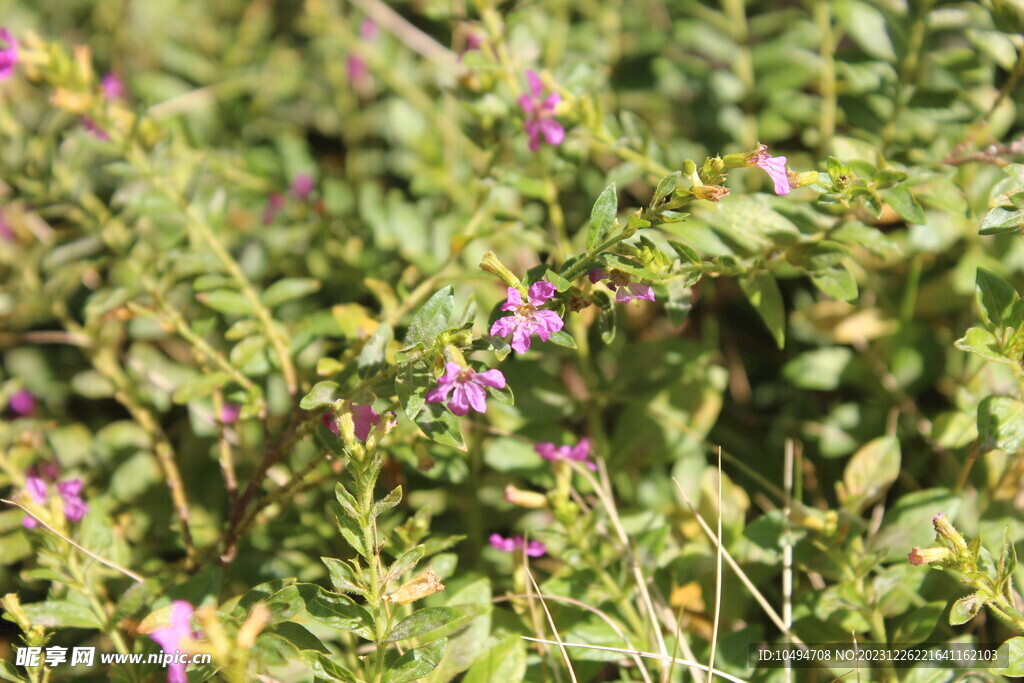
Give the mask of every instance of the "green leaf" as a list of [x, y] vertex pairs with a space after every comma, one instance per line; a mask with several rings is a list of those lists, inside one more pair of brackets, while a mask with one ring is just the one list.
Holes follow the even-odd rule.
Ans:
[[655, 282], [659, 282], [663, 279], [662, 276], [626, 257], [619, 254], [604, 254], [601, 259], [602, 263], [606, 269], [617, 269], [629, 274], [639, 279]]
[[739, 282], [749, 301], [759, 315], [771, 334], [778, 348], [784, 348], [786, 321], [786, 313], [780, 292], [775, 279], [771, 274], [765, 271], [755, 271], [747, 278], [741, 278]]
[[526, 661], [527, 653], [524, 640], [517, 635], [511, 635], [500, 641], [495, 645], [471, 667], [461, 683], [491, 683], [496, 680], [502, 683], [521, 683], [526, 673]]
[[860, 48], [870, 56], [891, 62], [896, 59], [896, 53], [888, 32], [884, 16], [879, 10], [866, 2], [859, 0], [839, 0], [833, 4], [836, 15]]
[[682, 325], [693, 306], [693, 293], [692, 286], [686, 279], [677, 278], [667, 281], [666, 286], [668, 297], [665, 308], [671, 324], [677, 326]]
[[327, 654], [330, 652], [317, 637], [304, 627], [292, 621], [285, 621], [269, 627], [262, 633], [272, 635], [286, 642], [298, 652], [311, 651]]
[[991, 672], [1010, 677], [1024, 677], [1024, 636], [1017, 636], [1009, 639], [1002, 644], [998, 649], [997, 660], [1001, 662], [1008, 662], [1007, 666], [1002, 668], [994, 669]]
[[978, 406], [977, 418], [981, 453], [985, 453], [997, 448], [1014, 454], [1024, 446], [1024, 403], [1016, 399], [999, 396], [988, 396], [981, 401]]
[[384, 683], [404, 683], [424, 677], [436, 668], [442, 658], [448, 640], [443, 638], [405, 653], [391, 666], [384, 678]]
[[382, 499], [374, 503], [371, 509], [371, 519], [376, 519], [379, 515], [396, 506], [401, 502], [403, 495], [403, 491], [401, 486], [397, 486]]
[[196, 294], [196, 299], [208, 307], [222, 313], [237, 315], [251, 315], [255, 310], [250, 301], [242, 294], [234, 290], [223, 289]]
[[902, 644], [916, 644], [924, 641], [931, 635], [946, 609], [947, 603], [944, 599], [926, 603], [910, 612], [898, 627], [891, 641]]
[[309, 650], [302, 651], [302, 657], [306, 665], [318, 678], [330, 681], [339, 681], [343, 683], [359, 683], [359, 679], [346, 668], [336, 663], [327, 654]]
[[986, 215], [982, 222], [979, 232], [982, 235], [988, 235], [1021, 231], [1024, 227], [1024, 211], [1017, 209], [1012, 209], [1005, 207], [997, 207], [990, 210]]
[[364, 608], [354, 603], [352, 599], [345, 595], [329, 592], [313, 584], [295, 584], [304, 597], [306, 611], [309, 616], [320, 623], [338, 630], [353, 632], [368, 640], [373, 640], [374, 619]]
[[806, 352], [798, 356], [783, 367], [783, 376], [799, 388], [815, 390], [833, 390], [839, 387], [842, 376], [853, 358], [853, 352], [844, 346], [818, 349]]
[[967, 622], [977, 615], [984, 605], [983, 601], [980, 597], [978, 593], [972, 593], [957, 600], [951, 607], [949, 617], [949, 625], [954, 626], [962, 625]]
[[592, 298], [595, 304], [601, 309], [596, 322], [596, 327], [601, 337], [602, 341], [606, 344], [610, 344], [615, 336], [617, 327], [616, 322], [616, 307], [606, 291], [597, 291], [592, 293]]
[[848, 256], [850, 252], [849, 248], [838, 242], [825, 240], [818, 242], [797, 244], [786, 252], [786, 260], [793, 265], [812, 273], [825, 270], [839, 265], [842, 260]]
[[914, 197], [906, 186], [901, 185], [880, 191], [880, 193], [884, 200], [904, 219], [910, 223], [922, 225], [927, 221], [923, 209], [918, 200]]
[[423, 432], [427, 436], [436, 442], [465, 452], [467, 448], [461, 430], [461, 426], [457, 417], [450, 412], [440, 403], [428, 403], [415, 419], [416, 424]]
[[396, 391], [400, 402], [407, 417], [410, 421], [415, 422], [423, 409], [425, 402], [425, 395], [432, 386], [436, 385], [437, 381], [426, 361], [417, 360], [400, 367], [395, 381]]
[[21, 676], [17, 671], [14, 665], [5, 660], [0, 660], [0, 678], [8, 681], [12, 681], [16, 683], [28, 683], [29, 679]]
[[992, 333], [982, 327], [973, 327], [968, 329], [964, 336], [955, 342], [956, 348], [976, 354], [987, 360], [1001, 363], [1014, 364], [1014, 361], [1003, 354], [998, 341]]
[[617, 208], [617, 191], [614, 183], [605, 188], [593, 206], [588, 229], [586, 246], [589, 251], [596, 248], [605, 241], [614, 225]]
[[669, 244], [683, 260], [695, 265], [700, 266], [702, 262], [698, 252], [691, 247], [681, 242], [669, 240]]
[[1013, 325], [1011, 315], [1014, 304], [1018, 301], [1019, 296], [1015, 289], [1000, 277], [989, 271], [979, 267], [976, 274], [976, 296], [984, 320], [997, 330]]
[[53, 600], [44, 602], [23, 605], [23, 610], [32, 624], [50, 629], [69, 628], [80, 628], [97, 629], [102, 628], [92, 610], [85, 606], [63, 600]]
[[442, 332], [446, 330], [454, 308], [454, 291], [452, 286], [447, 286], [438, 291], [419, 308], [410, 323], [405, 340], [407, 346], [416, 344], [431, 345]]
[[561, 293], [566, 291], [572, 287], [571, 282], [549, 268], [545, 273], [544, 279], [555, 285], [557, 291]]
[[380, 324], [364, 345], [358, 358], [357, 365], [360, 376], [367, 377], [377, 373], [385, 367], [385, 356], [387, 347], [394, 337], [393, 329], [390, 325]]
[[206, 374], [195, 377], [181, 386], [173, 393], [172, 400], [177, 404], [185, 404], [204, 397], [212, 393], [217, 389], [231, 382], [231, 375], [226, 372], [219, 371], [210, 374]]
[[820, 290], [826, 294], [842, 301], [851, 302], [856, 301], [858, 294], [858, 287], [855, 279], [851, 272], [843, 264], [832, 268], [814, 273], [810, 275], [813, 284]]
[[287, 301], [303, 297], [319, 291], [321, 287], [320, 281], [312, 278], [285, 278], [275, 282], [266, 289], [260, 298], [263, 304], [268, 307], [274, 307]]
[[880, 498], [899, 476], [901, 460], [901, 450], [899, 441], [893, 437], [879, 437], [867, 443], [852, 456], [845, 469], [842, 483], [837, 485], [843, 503], [859, 512], [870, 503]]
[[676, 171], [661, 179], [652, 197], [650, 205], [653, 208], [662, 200], [669, 196], [675, 191], [678, 181], [681, 176], [681, 171]]
[[1001, 581], [1005, 581], [1012, 578], [1017, 566], [1017, 560], [1016, 551], [1013, 540], [1011, 536], [1009, 526], [1004, 527], [1003, 541], [1000, 553], [998, 568], [998, 575]]
[[339, 559], [326, 557], [321, 557], [321, 561], [327, 566], [332, 584], [337, 591], [362, 595], [366, 594], [363, 581], [352, 565], [345, 561]]
[[328, 406], [334, 403], [338, 396], [339, 385], [332, 381], [321, 381], [314, 385], [310, 391], [300, 400], [300, 407], [304, 410], [312, 410], [324, 406]]
[[384, 641], [388, 643], [398, 642], [412, 638], [418, 638], [421, 645], [452, 634], [469, 621], [470, 615], [458, 609], [451, 607], [427, 607], [414, 612], [396, 625]]
[[393, 581], [399, 580], [401, 576], [415, 568], [416, 564], [425, 556], [425, 545], [418, 545], [401, 554], [389, 568], [384, 580], [385, 583]]
[[576, 349], [577, 347], [576, 343], [573, 337], [564, 330], [558, 330], [550, 335], [549, 341], [554, 344], [571, 349]]

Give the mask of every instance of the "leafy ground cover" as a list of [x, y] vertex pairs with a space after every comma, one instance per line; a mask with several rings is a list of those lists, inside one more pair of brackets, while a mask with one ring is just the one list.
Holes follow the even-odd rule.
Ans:
[[[0, 677], [14, 681], [586, 681], [993, 680], [1024, 675], [1024, 617], [1016, 550], [1024, 540], [1024, 239], [1023, 8], [1015, 1], [941, 2], [934, 0], [550, 2], [178, 0], [0, 0], [0, 606]], [[860, 667], [821, 655], [824, 645], [890, 653], [928, 650], [928, 661], [875, 658]], [[781, 648], [810, 669], [767, 661], [768, 647]]]

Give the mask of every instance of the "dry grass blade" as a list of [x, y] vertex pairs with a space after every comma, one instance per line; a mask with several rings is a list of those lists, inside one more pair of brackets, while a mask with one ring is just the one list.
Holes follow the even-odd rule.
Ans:
[[560, 636], [551, 614], [547, 607], [545, 600], [530, 570], [526, 563], [526, 557], [524, 552], [524, 569], [536, 595], [540, 602], [546, 616], [549, 625], [556, 640], [554, 642], [537, 639], [537, 642], [546, 642], [550, 644], [557, 644], [561, 652], [569, 673], [571, 679], [574, 683], [578, 682], [567, 651], [562, 643]]
[[[756, 587], [728, 551], [723, 548], [723, 557], [737, 576], [780, 631], [788, 635], [794, 643], [801, 647], [806, 647], [805, 643], [788, 628], [778, 614], [764, 596]], [[673, 477], [673, 481], [687, 505], [692, 512], [705, 533], [714, 544], [719, 545], [719, 538], [699, 513], [688, 498], [677, 480]]]
[[[653, 653], [580, 643], [571, 643], [559, 641], [557, 644], [563, 648], [572, 647], [619, 653], [626, 655], [634, 655], [645, 658], [678, 663], [703, 672], [708, 672], [734, 683], [749, 683], [745, 680], [719, 670], [710, 671], [709, 667], [691, 660], [667, 656]], [[552, 644], [556, 642], [524, 636], [521, 636], [524, 640]]]
[[121, 573], [137, 582], [141, 583], [145, 583], [145, 578], [138, 574], [100, 556], [85, 548], [69, 538], [60, 533], [19, 503], [5, 499], [0, 499], [0, 503], [5, 503], [17, 507], [22, 510], [50, 532], [88, 556], [101, 564]]
[[[722, 575], [723, 543], [717, 543], [716, 567], [715, 604], [712, 638], [710, 648], [708, 669], [709, 673], [708, 683], [714, 680], [714, 666], [717, 650], [717, 644], [720, 626], [722, 583]], [[717, 468], [718, 478], [717, 505], [717, 537], [722, 539], [722, 450], [720, 446], [718, 454]]]

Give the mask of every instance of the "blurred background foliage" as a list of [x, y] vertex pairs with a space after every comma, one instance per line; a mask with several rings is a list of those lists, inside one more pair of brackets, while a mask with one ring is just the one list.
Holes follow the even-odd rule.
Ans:
[[[657, 285], [657, 302], [619, 306], [615, 320], [592, 306], [566, 322], [580, 350], [543, 345], [502, 365], [517, 399], [465, 424], [468, 453], [427, 441], [403, 418], [390, 444], [384, 483], [406, 487], [405, 512], [438, 534], [467, 537], [432, 565], [463, 603], [526, 588], [506, 557], [486, 546], [488, 533], [525, 530], [547, 542], [552, 554], [534, 563], [542, 590], [608, 610], [648, 650], [659, 641], [633, 603], [637, 586], [606, 518], [595, 511], [584, 524], [553, 526], [548, 511], [523, 512], [501, 498], [506, 483], [548, 492], [556, 482], [532, 443], [592, 438], [607, 467], [621, 517], [669, 626], [682, 613], [682, 634], [702, 662], [708, 655], [715, 588], [715, 552], [672, 479], [708, 521], [721, 514], [725, 546], [774, 605], [782, 605], [783, 539], [794, 552], [793, 631], [805, 640], [947, 641], [1003, 642], [1013, 632], [984, 616], [965, 629], [948, 626], [948, 604], [967, 590], [946, 574], [907, 565], [909, 547], [931, 543], [930, 517], [942, 511], [968, 536], [1024, 542], [1024, 465], [1013, 415], [979, 432], [979, 404], [992, 395], [1019, 397], [1019, 352], [1002, 362], [970, 355], [953, 344], [980, 320], [975, 298], [978, 267], [1009, 283], [1024, 283], [1019, 217], [997, 234], [978, 234], [991, 206], [1010, 205], [1014, 177], [1000, 168], [1021, 157], [1024, 44], [1019, 4], [922, 0], [541, 2], [180, 0], [0, 0], [3, 23], [40, 50], [87, 46], [97, 75], [114, 71], [126, 84], [124, 115], [102, 103], [77, 112], [30, 63], [0, 90], [0, 212], [13, 237], [0, 245], [0, 403], [24, 387], [41, 402], [35, 416], [0, 427], [6, 461], [0, 484], [20, 488], [24, 469], [47, 457], [85, 478], [92, 511], [79, 539], [156, 581], [123, 615], [140, 617], [180, 595], [221, 604], [261, 582], [286, 577], [326, 582], [320, 556], [346, 553], [327, 508], [337, 470], [310, 439], [298, 440], [263, 473], [258, 463], [297, 412], [296, 399], [323, 376], [357, 383], [356, 362], [381, 320], [400, 328], [428, 294], [451, 283], [458, 309], [474, 298], [480, 325], [505, 290], [476, 264], [492, 250], [519, 275], [582, 249], [593, 200], [614, 181], [621, 209], [648, 205], [659, 179], [689, 159], [748, 151], [763, 142], [797, 171], [821, 171], [819, 186], [773, 199], [760, 172], [733, 173], [728, 199], [691, 206], [689, 220], [659, 226], [658, 247], [679, 239], [700, 254], [703, 278], [691, 288]], [[726, 571], [716, 667], [762, 681], [780, 673], [746, 668], [747, 645], [777, 638], [777, 629], [734, 575]], [[243, 489], [255, 474], [272, 491], [308, 474], [295, 498], [267, 507], [230, 562], [218, 568], [216, 549], [231, 512], [220, 471], [226, 440]], [[33, 558], [39, 546], [10, 509], [0, 513], [0, 594], [17, 590], [24, 603], [65, 596]], [[546, 630], [543, 621], [501, 603], [474, 622], [434, 677], [440, 681], [467, 668], [505, 635]], [[526, 88], [525, 69], [535, 69], [563, 95], [564, 145], [529, 152], [516, 97]], [[821, 283], [789, 253], [784, 233], [829, 236], [848, 278]], [[550, 605], [563, 640], [621, 646], [622, 640], [596, 616], [564, 604]], [[184, 481], [200, 573], [191, 577], [160, 458], [175, 459]], [[907, 176], [863, 205], [829, 200], [829, 173], [876, 183], [887, 169]], [[261, 324], [195, 225], [227, 250], [277, 322]], [[574, 652], [580, 680], [635, 680], [606, 653]], [[760, 271], [778, 283], [783, 315], [750, 305], [749, 283]], [[797, 518], [783, 519], [786, 443], [792, 443]], [[527, 680], [549, 680], [559, 658], [530, 650]], [[215, 417], [226, 399], [245, 405], [241, 421], [223, 431]], [[104, 141], [82, 123], [86, 111], [120, 134]], [[718, 511], [714, 454], [724, 456], [723, 503]], [[283, 339], [295, 366], [294, 391], [276, 345]], [[308, 198], [288, 189], [304, 173], [315, 179]], [[267, 663], [299, 677], [288, 656], [265, 655]], [[390, 392], [350, 396], [393, 408]], [[215, 369], [228, 376], [217, 386], [196, 386]], [[398, 342], [382, 344], [382, 363], [393, 363]], [[195, 354], [197, 337], [225, 363]], [[73, 628], [64, 637], [80, 643], [93, 636]], [[936, 680], [915, 669], [900, 680]], [[353, 643], [317, 633], [343, 650]], [[293, 278], [268, 302], [272, 285]]]

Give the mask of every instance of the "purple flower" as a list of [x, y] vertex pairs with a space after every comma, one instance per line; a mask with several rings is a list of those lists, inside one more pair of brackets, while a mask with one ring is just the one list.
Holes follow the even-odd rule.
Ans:
[[2, 211], [0, 211], [0, 241], [9, 242], [13, 242], [16, 238], [14, 232], [7, 222]]
[[539, 310], [556, 292], [555, 285], [545, 281], [539, 281], [530, 286], [528, 294], [528, 301], [524, 304], [520, 291], [512, 287], [507, 288], [507, 301], [500, 309], [514, 314], [495, 320], [489, 334], [502, 337], [513, 334], [511, 346], [517, 353], [525, 353], [531, 346], [531, 335], [537, 334], [542, 341], [547, 341], [551, 334], [562, 329], [565, 323], [553, 310]]
[[355, 54], [351, 54], [347, 60], [346, 67], [349, 80], [355, 87], [364, 87], [369, 73], [365, 60]]
[[448, 401], [448, 406], [452, 413], [458, 416], [466, 415], [471, 408], [478, 413], [486, 413], [486, 386], [501, 389], [506, 387], [506, 378], [497, 368], [478, 373], [471, 368], [462, 366], [454, 362], [448, 362], [446, 366], [446, 373], [438, 379], [438, 386], [426, 394], [426, 402], [441, 402]]
[[109, 135], [90, 117], [82, 117], [81, 121], [84, 128], [94, 137], [102, 141], [109, 141], [110, 139]]
[[761, 144], [748, 157], [748, 163], [765, 171], [774, 183], [774, 192], [778, 195], [784, 195], [789, 193], [791, 189], [788, 171], [786, 167], [786, 156], [773, 157], [768, 154], [766, 145]]
[[[360, 440], [365, 442], [373, 426], [377, 425], [381, 421], [381, 416], [373, 410], [370, 405], [366, 405], [352, 404], [352, 411], [355, 436]], [[322, 424], [327, 428], [336, 436], [340, 436], [340, 430], [333, 412], [327, 412], [322, 417]]]
[[628, 274], [614, 268], [611, 273], [599, 268], [590, 270], [589, 277], [591, 283], [596, 283], [603, 279], [607, 279], [609, 288], [616, 292], [616, 302], [627, 303], [635, 299], [655, 300], [653, 289], [648, 285], [638, 282], [630, 282]]
[[489, 542], [492, 547], [505, 552], [523, 551], [527, 556], [534, 557], [538, 557], [546, 554], [546, 547], [541, 541], [530, 541], [528, 544], [523, 537], [519, 535], [507, 538], [502, 537], [500, 534], [494, 533], [489, 538]]
[[[150, 634], [150, 638], [159, 644], [164, 653], [172, 655], [180, 653], [183, 641], [195, 640], [196, 634], [191, 627], [191, 619], [194, 613], [194, 608], [189, 602], [182, 600], [177, 600], [171, 603], [170, 618], [170, 625], [156, 629]], [[174, 662], [168, 666], [168, 683], [187, 683], [186, 664]]]
[[314, 179], [308, 174], [303, 173], [295, 176], [292, 181], [291, 186], [291, 192], [294, 197], [301, 201], [306, 201], [314, 188]]
[[17, 42], [6, 27], [0, 27], [0, 38], [6, 43], [6, 47], [0, 51], [0, 81], [10, 79], [13, 75], [14, 69], [18, 61], [18, 57]]
[[262, 222], [264, 226], [269, 226], [274, 220], [277, 214], [285, 205], [284, 197], [280, 193], [274, 192], [270, 192], [267, 198], [267, 204], [264, 210], [262, 218]]
[[584, 438], [579, 441], [575, 446], [563, 445], [557, 448], [553, 443], [547, 442], [538, 443], [535, 447], [535, 451], [543, 458], [550, 461], [565, 460], [575, 461], [583, 463], [586, 467], [592, 471], [598, 470], [596, 464], [589, 459], [590, 449], [590, 443], [588, 439]]
[[223, 424], [234, 424], [238, 419], [242, 409], [241, 405], [231, 402], [225, 402], [221, 408], [220, 419]]
[[368, 18], [361, 21], [359, 32], [361, 39], [368, 41], [373, 41], [377, 39], [379, 35], [379, 26], [372, 20]]
[[484, 40], [483, 36], [475, 32], [471, 32], [466, 35], [464, 52], [479, 50]]
[[[56, 491], [63, 501], [63, 513], [70, 522], [77, 522], [82, 519], [89, 508], [81, 496], [83, 485], [82, 480], [77, 478], [56, 483]], [[34, 502], [41, 505], [45, 504], [50, 495], [48, 485], [44, 477], [47, 473], [56, 473], [55, 469], [44, 468], [43, 472], [44, 476], [39, 476], [40, 472], [34, 467], [26, 478], [25, 488]], [[36, 528], [39, 524], [32, 516], [26, 516], [22, 521], [22, 525], [26, 528]]]
[[125, 87], [122, 81], [113, 72], [109, 72], [101, 78], [101, 88], [107, 98], [112, 100], [122, 98], [125, 92]]
[[35, 397], [27, 390], [22, 389], [14, 393], [9, 400], [8, 407], [15, 415], [25, 417], [29, 416], [35, 411], [37, 404]]
[[524, 127], [529, 138], [529, 148], [533, 153], [539, 150], [541, 133], [548, 145], [557, 146], [563, 142], [565, 135], [564, 127], [554, 117], [554, 110], [561, 100], [559, 93], [552, 93], [542, 100], [543, 86], [537, 74], [531, 70], [527, 70], [526, 75], [529, 85], [530, 93], [521, 95], [518, 102], [525, 116]]

